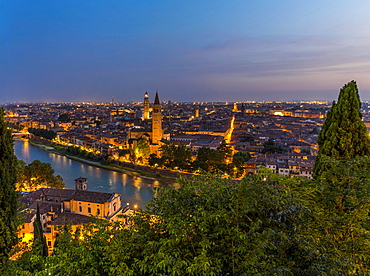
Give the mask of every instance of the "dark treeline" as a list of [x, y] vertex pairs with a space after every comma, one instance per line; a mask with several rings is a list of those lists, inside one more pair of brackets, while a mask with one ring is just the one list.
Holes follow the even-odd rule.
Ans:
[[[55, 249], [51, 256], [43, 257], [38, 250], [27, 251], [17, 261], [11, 261], [6, 275], [63, 275], [362, 275], [369, 271], [370, 234], [368, 230], [370, 205], [370, 173], [362, 168], [370, 166], [370, 158], [360, 158], [342, 163], [331, 159], [326, 161], [332, 166], [319, 180], [285, 177], [262, 169], [258, 175], [247, 176], [241, 181], [229, 181], [209, 175], [200, 176], [192, 180], [180, 180], [181, 188], [161, 187], [157, 192], [157, 196], [151, 200], [146, 209], [134, 213], [127, 219], [132, 227], [125, 228], [119, 222], [97, 221], [74, 232], [67, 226], [60, 230]], [[346, 168], [352, 168], [348, 175], [343, 176], [342, 171]], [[339, 184], [341, 189], [334, 189]]]
[[48, 140], [53, 140], [57, 135], [54, 131], [50, 130], [42, 129], [33, 128], [29, 128], [28, 131], [30, 133], [36, 136], [42, 137]]

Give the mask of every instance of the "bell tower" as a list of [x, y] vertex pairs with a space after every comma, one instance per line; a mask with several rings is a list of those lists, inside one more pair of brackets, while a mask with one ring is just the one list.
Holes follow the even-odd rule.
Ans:
[[149, 107], [150, 109], [149, 98], [147, 91], [144, 95], [144, 114], [143, 116], [144, 120], [150, 119], [149, 118]]
[[75, 179], [75, 189], [78, 190], [87, 190], [87, 178], [82, 177], [78, 177], [80, 178]]
[[155, 96], [155, 100], [152, 109], [152, 144], [159, 144], [159, 141], [163, 138], [162, 121], [161, 107], [158, 95], [158, 91], [157, 91]]

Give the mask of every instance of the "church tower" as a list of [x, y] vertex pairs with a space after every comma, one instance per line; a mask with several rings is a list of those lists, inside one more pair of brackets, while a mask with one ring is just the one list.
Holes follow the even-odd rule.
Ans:
[[78, 177], [80, 178], [75, 179], [75, 189], [78, 190], [87, 190], [87, 178], [82, 177]]
[[145, 121], [146, 120], [149, 119], [149, 108], [150, 110], [149, 97], [147, 91], [144, 95], [144, 113], [143, 117]]
[[152, 109], [152, 144], [159, 144], [159, 141], [163, 138], [162, 121], [161, 107], [158, 95], [158, 92], [156, 92], [155, 99]]

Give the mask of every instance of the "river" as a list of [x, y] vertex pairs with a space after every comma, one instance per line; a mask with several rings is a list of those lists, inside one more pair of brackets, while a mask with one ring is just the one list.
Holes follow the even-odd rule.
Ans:
[[46, 162], [51, 164], [55, 171], [55, 175], [60, 175], [63, 179], [68, 189], [75, 189], [74, 179], [80, 177], [80, 176], [88, 178], [88, 190], [102, 192], [113, 192], [121, 194], [122, 202], [125, 206], [127, 202], [132, 206], [137, 205], [141, 208], [143, 208], [153, 196], [153, 192], [152, 188], [159, 185], [158, 180], [151, 180], [129, 175], [129, 174], [122, 173], [99, 168], [72, 160], [64, 156], [44, 151], [33, 146], [26, 140], [15, 140], [14, 145], [15, 153], [18, 158], [24, 160], [27, 164], [35, 160], [39, 160], [42, 162]]

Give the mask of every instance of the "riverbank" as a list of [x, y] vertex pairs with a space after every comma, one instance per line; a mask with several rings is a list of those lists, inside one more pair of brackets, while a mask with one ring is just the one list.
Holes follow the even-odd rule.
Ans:
[[99, 162], [86, 159], [79, 156], [75, 156], [70, 154], [67, 154], [62, 150], [55, 147], [50, 143], [46, 143], [49, 141], [43, 141], [39, 140], [37, 141], [33, 140], [29, 140], [29, 143], [33, 146], [41, 150], [64, 156], [75, 161], [79, 162], [96, 167], [112, 171], [128, 174], [134, 177], [139, 177], [144, 179], [153, 180], [157, 180], [165, 184], [171, 185], [177, 183], [177, 178], [178, 180], [180, 174], [173, 172], [160, 169], [157, 169], [145, 166], [138, 165], [130, 163], [125, 164], [126, 166], [115, 164], [103, 164]]

